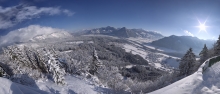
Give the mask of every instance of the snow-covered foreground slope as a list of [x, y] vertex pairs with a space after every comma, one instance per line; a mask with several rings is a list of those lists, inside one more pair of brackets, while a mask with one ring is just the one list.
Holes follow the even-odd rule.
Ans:
[[73, 76], [66, 76], [65, 79], [66, 85], [62, 86], [63, 85], [57, 85], [53, 82], [49, 80], [38, 80], [36, 83], [37, 87], [30, 87], [26, 86], [16, 83], [13, 82], [8, 79], [0, 77], [0, 81], [1, 85], [0, 86], [0, 90], [1, 94], [95, 94], [102, 93], [106, 94], [111, 93], [111, 94], [115, 93], [111, 90], [107, 88], [100, 87], [90, 82], [92, 81], [88, 80]]
[[46, 91], [46, 92], [54, 94], [58, 93], [63, 94], [81, 94], [79, 93], [84, 94], [97, 94], [97, 91], [95, 91], [95, 86], [87, 84], [89, 83], [84, 80], [73, 76], [66, 76], [65, 79], [66, 85], [62, 86], [63, 85], [57, 85], [53, 82], [49, 80], [47, 81], [39, 81], [36, 83], [40, 90]]
[[1, 85], [0, 86], [0, 90], [1, 94], [46, 94], [48, 93], [35, 88], [33, 88], [19, 84], [12, 82], [9, 80], [5, 78], [1, 78], [0, 76], [0, 81]]
[[[148, 94], [220, 94], [220, 62], [216, 62], [213, 66], [210, 67], [202, 73], [202, 69], [206, 64], [207, 63], [202, 64], [198, 70], [198, 71], [193, 74], [178, 81], [170, 85], [163, 88], [150, 93]], [[209, 60], [205, 61], [208, 62], [208, 61]]]

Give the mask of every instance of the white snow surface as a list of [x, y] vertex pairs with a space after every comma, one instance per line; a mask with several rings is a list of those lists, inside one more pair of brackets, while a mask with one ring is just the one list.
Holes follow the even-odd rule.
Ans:
[[139, 37], [135, 38], [137, 37], [133, 38], [135, 37], [126, 38], [129, 40], [134, 41], [135, 41], [139, 43], [148, 43], [154, 41], [154, 40], [146, 38]]
[[1, 94], [47, 94], [47, 93], [38, 89], [30, 87], [15, 83], [5, 78], [1, 78], [0, 76], [0, 81], [1, 85], [0, 86], [0, 90]]
[[62, 86], [63, 85], [57, 85], [53, 82], [49, 80], [47, 81], [39, 81], [36, 83], [40, 90], [42, 90], [52, 94], [57, 94], [55, 93], [62, 94], [96, 94], [99, 92], [95, 91], [95, 86], [93, 85], [89, 85], [87, 81], [86, 83], [86, 80], [79, 78], [71, 76], [66, 76], [65, 79], [66, 85]]
[[126, 44], [125, 43], [124, 48], [126, 52], [131, 52], [131, 53], [136, 55], [137, 54], [143, 57], [144, 58], [145, 58], [147, 54], [146, 53], [143, 49], [139, 49], [136, 47], [132, 45]]
[[89, 80], [85, 79], [86, 78], [79, 77], [68, 75], [66, 77], [65, 75], [65, 80], [66, 84], [62, 86], [63, 85], [58, 85], [53, 82], [54, 81], [42, 79], [36, 81], [36, 87], [31, 87], [23, 85], [16, 83], [13, 82], [8, 79], [0, 77], [0, 84], [1, 82], [0, 89], [0, 93], [3, 94], [109, 94], [113, 94], [113, 91], [107, 88], [100, 87], [95, 84]]
[[75, 41], [71, 42], [65, 42], [68, 44], [81, 44], [85, 42], [82, 41]]
[[[158, 90], [154, 91], [148, 94], [220, 94], [220, 62], [217, 62], [202, 73], [202, 68], [207, 65], [207, 63], [203, 63], [198, 70], [198, 71], [193, 74], [182, 79], [170, 85]], [[209, 60], [205, 61], [208, 62], [208, 61]]]

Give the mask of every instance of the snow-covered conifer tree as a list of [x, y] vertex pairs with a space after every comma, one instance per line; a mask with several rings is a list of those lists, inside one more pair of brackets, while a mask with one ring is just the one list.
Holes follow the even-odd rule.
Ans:
[[218, 55], [220, 55], [220, 34], [219, 37], [214, 48], [215, 48], [214, 51], [215, 56]]
[[89, 73], [93, 75], [96, 73], [97, 73], [97, 69], [101, 66], [102, 66], [102, 64], [98, 57], [97, 53], [94, 47], [93, 52], [93, 60], [89, 67]]
[[47, 51], [47, 55], [49, 60], [48, 59], [48, 64], [49, 72], [52, 73], [53, 79], [56, 84], [60, 84], [63, 85], [66, 83], [64, 82], [65, 70], [62, 68], [61, 68], [59, 64], [60, 64], [60, 62], [58, 58], [55, 54], [55, 52], [53, 49], [49, 51]]
[[192, 52], [192, 48], [190, 48], [181, 60], [180, 65], [179, 63], [180, 75], [185, 75], [185, 76], [189, 75], [194, 72], [196, 60], [195, 54]]
[[201, 64], [206, 60], [208, 59], [208, 49], [205, 44], [204, 47], [200, 53], [199, 55], [200, 57], [200, 62]]

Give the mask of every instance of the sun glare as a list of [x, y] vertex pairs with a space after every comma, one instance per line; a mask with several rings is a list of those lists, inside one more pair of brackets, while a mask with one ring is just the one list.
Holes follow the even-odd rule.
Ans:
[[200, 27], [200, 31], [205, 31], [206, 33], [206, 28], [205, 24], [200, 24], [199, 29]]
[[199, 32], [203, 32], [201, 31], [206, 32], [207, 32], [206, 29], [208, 26], [205, 25], [206, 21], [203, 23], [202, 24], [199, 20], [199, 24], [201, 25], [197, 26], [200, 30]]

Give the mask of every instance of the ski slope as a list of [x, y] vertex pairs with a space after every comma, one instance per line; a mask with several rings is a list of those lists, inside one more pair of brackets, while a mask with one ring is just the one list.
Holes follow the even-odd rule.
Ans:
[[[198, 70], [198, 71], [193, 74], [178, 81], [170, 85], [163, 88], [150, 93], [148, 94], [220, 94], [220, 62], [218, 62], [216, 63], [210, 67], [208, 67], [202, 74], [202, 68], [207, 65], [207, 63], [203, 63]], [[208, 62], [208, 61], [209, 60], [205, 61]]]

